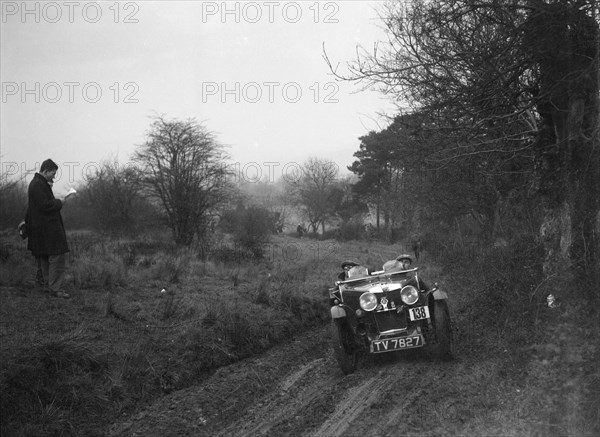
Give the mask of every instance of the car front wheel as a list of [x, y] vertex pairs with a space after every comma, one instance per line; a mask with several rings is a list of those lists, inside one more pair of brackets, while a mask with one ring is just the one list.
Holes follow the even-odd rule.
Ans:
[[433, 354], [435, 358], [447, 361], [453, 359], [453, 342], [450, 316], [447, 302], [443, 300], [434, 301], [433, 314], [433, 322], [435, 333], [436, 342], [433, 348]]
[[358, 357], [353, 338], [351, 329], [344, 318], [333, 319], [331, 324], [332, 336], [332, 346], [335, 357], [342, 371], [346, 375], [352, 373], [356, 370]]

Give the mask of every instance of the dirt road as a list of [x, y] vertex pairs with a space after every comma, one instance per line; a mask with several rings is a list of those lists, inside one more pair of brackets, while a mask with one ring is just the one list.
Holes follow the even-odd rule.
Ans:
[[447, 436], [470, 435], [486, 436], [561, 435], [560, 430], [551, 416], [552, 410], [541, 405], [538, 411], [532, 411], [530, 407], [539, 394], [525, 383], [522, 356], [501, 347], [493, 354], [482, 354], [457, 346], [457, 359], [446, 363], [430, 361], [417, 353], [410, 355], [384, 356], [377, 360], [366, 356], [354, 374], [343, 376], [330, 352], [329, 326], [325, 326], [307, 333], [257, 358], [223, 368], [202, 384], [170, 394], [136, 415], [113, 425], [111, 436], [253, 436]]

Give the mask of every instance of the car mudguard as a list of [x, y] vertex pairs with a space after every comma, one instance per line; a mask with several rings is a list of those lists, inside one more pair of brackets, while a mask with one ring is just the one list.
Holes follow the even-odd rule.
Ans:
[[331, 307], [331, 317], [334, 319], [346, 317], [346, 311], [340, 306], [336, 305]]
[[448, 296], [446, 292], [440, 289], [436, 289], [433, 293], [433, 296], [434, 300], [443, 300], [448, 299]]

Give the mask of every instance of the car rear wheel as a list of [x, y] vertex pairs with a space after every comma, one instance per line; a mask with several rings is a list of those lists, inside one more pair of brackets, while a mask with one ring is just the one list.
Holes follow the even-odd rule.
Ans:
[[351, 328], [347, 325], [347, 321], [343, 318], [339, 319], [333, 319], [331, 327], [332, 331], [332, 346], [335, 357], [343, 373], [347, 375], [354, 372], [357, 366], [358, 356], [354, 343]]
[[450, 316], [447, 302], [443, 300], [434, 301], [433, 312], [433, 322], [436, 340], [432, 351], [435, 358], [447, 361], [453, 359], [453, 342]]

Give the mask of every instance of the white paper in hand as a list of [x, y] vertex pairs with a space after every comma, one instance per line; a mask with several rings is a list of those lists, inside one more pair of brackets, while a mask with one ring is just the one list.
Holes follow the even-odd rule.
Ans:
[[61, 198], [63, 200], [67, 199], [70, 196], [76, 193], [77, 192], [74, 188], [70, 188], [70, 190], [63, 196], [58, 198]]

